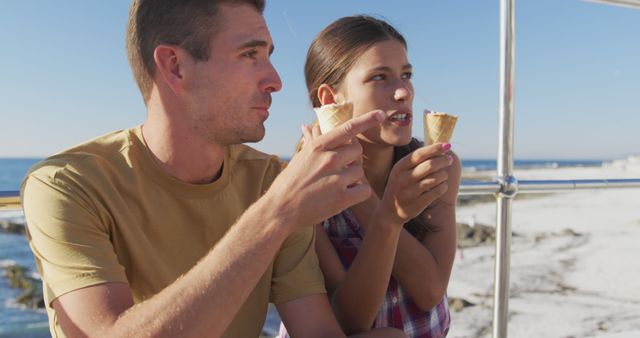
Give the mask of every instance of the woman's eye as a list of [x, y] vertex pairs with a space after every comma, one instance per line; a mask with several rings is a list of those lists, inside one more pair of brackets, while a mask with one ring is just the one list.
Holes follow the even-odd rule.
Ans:
[[406, 72], [404, 73], [403, 73], [402, 77], [405, 79], [411, 79], [412, 77], [412, 72]]
[[375, 76], [371, 77], [371, 80], [376, 81], [381, 81], [386, 79], [385, 75], [381, 74], [377, 74], [379, 75], [373, 75]]

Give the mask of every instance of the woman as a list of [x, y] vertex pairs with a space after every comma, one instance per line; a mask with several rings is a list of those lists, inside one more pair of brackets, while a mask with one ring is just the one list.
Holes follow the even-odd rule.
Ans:
[[[448, 331], [450, 318], [445, 294], [455, 254], [456, 241], [455, 220], [455, 205], [460, 179], [460, 165], [449, 144], [437, 144], [424, 147], [411, 136], [413, 88], [411, 81], [412, 67], [408, 60], [406, 42], [400, 33], [384, 21], [365, 16], [353, 16], [339, 19], [320, 32], [308, 51], [305, 74], [310, 97], [314, 107], [332, 103], [352, 102], [354, 117], [373, 110], [383, 110], [388, 118], [381, 125], [357, 136], [362, 147], [365, 176], [374, 193], [370, 199], [337, 215], [317, 226], [316, 249], [328, 292], [337, 318], [347, 333], [361, 332], [374, 327], [394, 327], [402, 330], [410, 337], [445, 337]], [[319, 129], [304, 127], [303, 143], [309, 145], [319, 133]]]

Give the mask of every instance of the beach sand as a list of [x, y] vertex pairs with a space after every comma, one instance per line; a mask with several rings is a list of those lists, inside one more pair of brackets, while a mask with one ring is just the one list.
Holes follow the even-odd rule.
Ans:
[[[513, 203], [512, 230], [515, 235], [512, 240], [508, 337], [640, 337], [640, 244], [640, 188], [629, 189], [597, 190], [550, 194], [537, 198], [516, 199]], [[448, 289], [449, 297], [459, 297], [476, 304], [459, 312], [452, 311], [452, 323], [449, 337], [491, 337], [492, 321], [494, 257], [494, 243], [458, 250]], [[516, 171], [517, 179], [573, 179], [640, 178], [640, 166], [630, 160], [631, 164], [620, 162], [600, 168], [567, 168], [526, 170]], [[495, 225], [496, 203], [484, 203], [457, 208], [457, 221]], [[491, 177], [495, 173], [484, 173]]]

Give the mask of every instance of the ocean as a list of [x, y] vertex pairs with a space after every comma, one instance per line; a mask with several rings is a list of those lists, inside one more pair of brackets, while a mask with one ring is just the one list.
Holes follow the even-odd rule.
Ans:
[[[0, 232], [0, 281], [0, 337], [26, 337], [33, 338], [50, 337], [47, 321], [47, 316], [44, 310], [33, 310], [25, 308], [15, 302], [15, 298], [20, 294], [20, 290], [10, 288], [7, 280], [4, 276], [4, 266], [16, 264], [28, 268], [31, 273], [37, 275], [35, 264], [26, 239], [23, 235]], [[18, 190], [23, 177], [29, 168], [40, 159], [0, 159], [0, 191], [14, 191]], [[4, 220], [24, 224], [24, 218], [21, 211], [0, 211], [0, 221]]]
[[[19, 290], [10, 288], [4, 274], [4, 268], [0, 280], [0, 337], [27, 337], [32, 338], [49, 337], [46, 312], [27, 309], [16, 304], [14, 299], [19, 294]], [[37, 275], [36, 267], [25, 237], [21, 235], [0, 232], [0, 268], [12, 264], [17, 264], [28, 268], [32, 274]], [[0, 191], [17, 191], [24, 176], [30, 167], [40, 159], [20, 159], [0, 158]], [[520, 169], [535, 168], [584, 167], [601, 166], [605, 161], [593, 160], [515, 160], [515, 167]], [[467, 160], [462, 159], [463, 170], [473, 171], [496, 170], [496, 160], [471, 159]], [[24, 217], [20, 211], [0, 211], [0, 221], [9, 220], [15, 223], [24, 223]], [[277, 330], [277, 315], [271, 310], [267, 323], [268, 331]]]

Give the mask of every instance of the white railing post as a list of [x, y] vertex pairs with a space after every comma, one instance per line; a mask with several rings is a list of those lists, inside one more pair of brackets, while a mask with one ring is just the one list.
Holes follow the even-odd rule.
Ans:
[[497, 179], [500, 184], [501, 188], [497, 195], [496, 244], [494, 280], [493, 338], [507, 338], [509, 290], [510, 249], [511, 243], [511, 208], [513, 199], [517, 193], [517, 181], [513, 175], [514, 159], [514, 100], [515, 40], [515, 0], [500, 0], [500, 84], [499, 131], [499, 143], [497, 165]]

